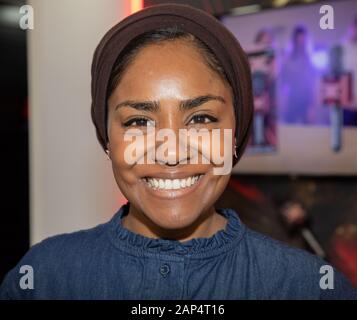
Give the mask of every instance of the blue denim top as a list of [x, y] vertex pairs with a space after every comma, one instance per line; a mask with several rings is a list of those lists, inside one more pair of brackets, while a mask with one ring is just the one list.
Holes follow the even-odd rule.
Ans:
[[[218, 209], [217, 211], [228, 219], [226, 227], [208, 238], [196, 238], [182, 242], [173, 240], [149, 238], [132, 232], [122, 226], [122, 217], [128, 213], [128, 205], [123, 205], [110, 221], [91, 229], [51, 237], [33, 246], [17, 265], [6, 276], [0, 288], [0, 299], [166, 299], [170, 300], [189, 299], [357, 299], [357, 290], [336, 270], [331, 268], [334, 277], [326, 289], [326, 275], [321, 268], [326, 262], [304, 251], [293, 248], [249, 229], [240, 220], [236, 212], [230, 209]], [[23, 265], [28, 266], [21, 271]]]

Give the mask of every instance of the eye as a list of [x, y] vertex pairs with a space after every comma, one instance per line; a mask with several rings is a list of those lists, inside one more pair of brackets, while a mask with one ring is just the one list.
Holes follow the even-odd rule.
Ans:
[[204, 114], [197, 114], [199, 115], [194, 115], [188, 123], [189, 124], [204, 124], [213, 122], [217, 122], [217, 118], [214, 117], [210, 115]]
[[155, 121], [142, 117], [139, 117], [131, 119], [124, 123], [124, 126], [127, 127], [140, 127], [155, 126]]

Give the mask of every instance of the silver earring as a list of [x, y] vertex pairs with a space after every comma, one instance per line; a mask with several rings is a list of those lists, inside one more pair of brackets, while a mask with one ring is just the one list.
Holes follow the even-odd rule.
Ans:
[[107, 153], [107, 160], [110, 160], [109, 152], [108, 148], [105, 152]]
[[237, 158], [238, 158], [237, 153], [237, 147], [235, 144], [234, 149], [234, 157]]

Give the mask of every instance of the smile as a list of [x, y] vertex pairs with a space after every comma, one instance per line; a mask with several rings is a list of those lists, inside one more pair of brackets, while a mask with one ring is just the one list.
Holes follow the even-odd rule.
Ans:
[[203, 175], [204, 174], [199, 174], [197, 175], [191, 176], [187, 178], [181, 179], [167, 179], [146, 177], [144, 180], [149, 188], [156, 190], [177, 190], [186, 188], [191, 187], [197, 183]]

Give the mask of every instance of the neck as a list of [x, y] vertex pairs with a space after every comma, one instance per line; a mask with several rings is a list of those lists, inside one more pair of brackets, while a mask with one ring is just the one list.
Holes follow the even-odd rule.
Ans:
[[192, 225], [179, 229], [164, 229], [152, 222], [144, 213], [139, 211], [131, 205], [128, 215], [124, 216], [122, 222], [122, 226], [132, 232], [151, 238], [161, 238], [181, 241], [187, 241], [194, 238], [207, 238], [212, 236], [220, 230], [225, 229], [227, 223], [227, 219], [217, 212], [213, 207], [202, 213], [196, 221]]

